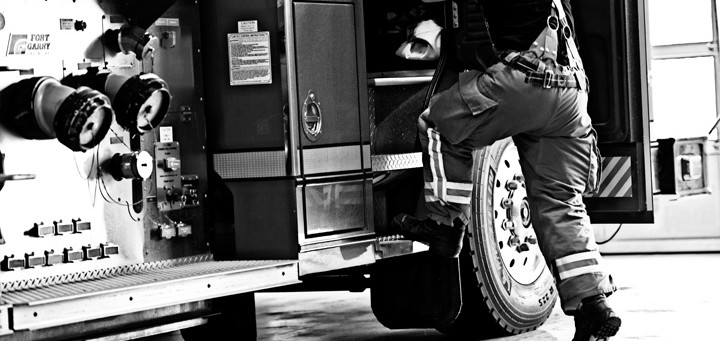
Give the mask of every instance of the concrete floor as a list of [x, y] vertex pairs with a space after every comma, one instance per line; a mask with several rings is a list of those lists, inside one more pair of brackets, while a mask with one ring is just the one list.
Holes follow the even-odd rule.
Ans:
[[[720, 340], [718, 333], [714, 328], [720, 321], [720, 253], [706, 254], [620, 255], [608, 255], [604, 257], [606, 264], [612, 272], [619, 289], [610, 299], [613, 306], [623, 319], [622, 329], [612, 341], [627, 340], [660, 340], [675, 341], [698, 340]], [[451, 340], [435, 330], [389, 330], [377, 322], [371, 311], [369, 291], [360, 293], [338, 292], [262, 293], [256, 294], [258, 340], [274, 341], [287, 340], [297, 341], [336, 340], [373, 341], [398, 340]], [[539, 330], [516, 336], [493, 339], [497, 340], [568, 341], [572, 339], [574, 328], [571, 318], [563, 315], [557, 306], [549, 319]], [[154, 341], [181, 341], [179, 333], [146, 339]], [[245, 340], [241, 337], [227, 340]]]
[[[613, 306], [623, 319], [623, 325], [618, 335], [611, 340], [716, 340], [720, 339], [714, 328], [720, 317], [720, 254], [673, 254], [669, 255], [605, 255], [605, 263], [612, 272], [619, 290], [611, 299]], [[295, 341], [320, 340], [451, 340], [434, 330], [388, 330], [377, 322], [371, 312], [369, 291], [361, 293], [335, 292], [292, 293], [268, 293], [256, 294], [258, 321], [258, 340], [291, 340]], [[571, 318], [565, 317], [557, 306], [550, 319], [538, 330], [517, 336], [501, 338], [493, 340], [571, 340], [574, 329]]]

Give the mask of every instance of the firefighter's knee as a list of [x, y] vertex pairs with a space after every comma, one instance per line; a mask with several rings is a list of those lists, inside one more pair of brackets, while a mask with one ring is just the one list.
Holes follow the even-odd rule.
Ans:
[[430, 109], [426, 108], [420, 115], [418, 118], [418, 129], [421, 131], [426, 131], [433, 126], [431, 122], [429, 121], [429, 117]]

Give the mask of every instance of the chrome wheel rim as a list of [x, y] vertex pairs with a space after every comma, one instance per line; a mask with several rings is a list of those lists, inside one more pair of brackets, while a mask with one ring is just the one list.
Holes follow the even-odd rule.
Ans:
[[530, 216], [529, 203], [527, 199], [527, 192], [519, 161], [519, 156], [516, 146], [511, 143], [503, 152], [497, 168], [497, 172], [493, 186], [493, 222], [497, 245], [504, 267], [516, 282], [523, 284], [531, 284], [539, 278], [546, 266], [545, 261], [538, 246], [537, 239]]

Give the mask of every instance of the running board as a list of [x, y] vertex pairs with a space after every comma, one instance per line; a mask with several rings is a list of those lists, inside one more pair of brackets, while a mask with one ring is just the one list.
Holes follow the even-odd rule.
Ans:
[[33, 330], [60, 326], [83, 321], [115, 316], [157, 308], [249, 292], [298, 283], [298, 260], [238, 261], [214, 261], [210, 260], [162, 267], [140, 267], [137, 271], [88, 280], [3, 292], [0, 300], [10, 312], [11, 326], [14, 331]]

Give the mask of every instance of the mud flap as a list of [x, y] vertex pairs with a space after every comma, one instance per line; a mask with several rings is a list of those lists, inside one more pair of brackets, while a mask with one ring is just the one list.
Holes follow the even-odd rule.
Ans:
[[427, 252], [389, 259], [376, 263], [371, 279], [371, 305], [373, 312], [380, 323], [390, 329], [431, 328], [442, 328], [448, 326], [458, 317], [462, 304], [459, 264], [458, 259], [450, 259], [437, 257]]

